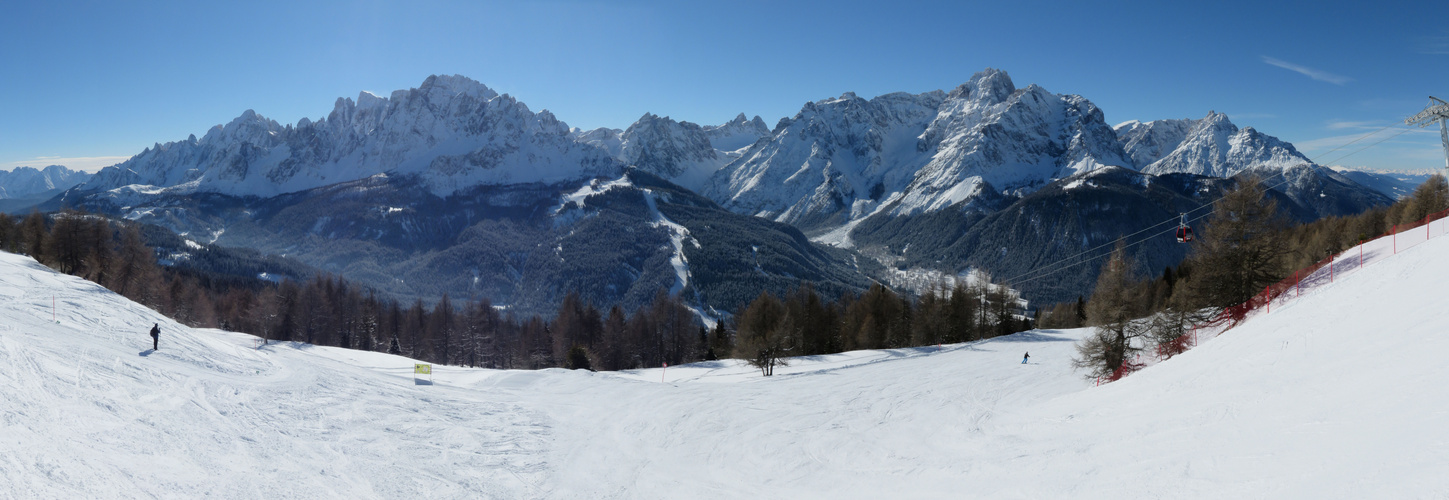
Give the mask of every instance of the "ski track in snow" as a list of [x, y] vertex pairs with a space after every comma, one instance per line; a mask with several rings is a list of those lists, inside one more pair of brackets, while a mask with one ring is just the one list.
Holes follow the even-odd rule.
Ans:
[[683, 226], [672, 221], [662, 214], [658, 208], [653, 190], [643, 189], [642, 193], [653, 219], [651, 223], [654, 227], [665, 227], [669, 232], [672, 245], [674, 249], [670, 262], [675, 271], [676, 281], [669, 291], [670, 295], [678, 295], [688, 284], [690, 273], [687, 259], [684, 253], [684, 242], [686, 238], [698, 248], [700, 244], [689, 236], [689, 230]]
[[[735, 360], [612, 373], [557, 370], [511, 371], [434, 367], [434, 384], [415, 384], [409, 358], [283, 342], [255, 349], [251, 335], [182, 327], [81, 279], [54, 274], [25, 257], [0, 255], [0, 497], [449, 498], [1412, 498], [1449, 495], [1444, 379], [1448, 380], [1442, 284], [1449, 271], [1449, 238], [1436, 238], [1392, 254], [1388, 239], [1374, 242], [1366, 252], [1373, 263], [1272, 309], [1184, 354], [1097, 388], [1070, 367], [1075, 344], [1088, 330], [1033, 331], [973, 343], [795, 358], [770, 379]], [[147, 329], [152, 321], [162, 324], [161, 351], [148, 355]], [[50, 320], [53, 295], [59, 323]]]

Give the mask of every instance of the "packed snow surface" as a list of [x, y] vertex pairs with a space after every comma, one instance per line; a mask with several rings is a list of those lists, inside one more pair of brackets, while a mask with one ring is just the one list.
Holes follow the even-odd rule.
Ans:
[[[512, 371], [435, 367], [432, 384], [415, 382], [409, 358], [287, 343], [255, 348], [253, 336], [183, 327], [85, 281], [53, 273], [24, 257], [0, 253], [0, 497], [612, 498], [1442, 498], [1449, 495], [1449, 391], [1443, 284], [1449, 273], [1449, 238], [1435, 238], [1337, 278], [1186, 353], [1099, 388], [1070, 367], [1074, 344], [1087, 330], [1033, 331], [974, 343], [800, 358], [768, 379], [733, 360], [617, 373], [554, 370]], [[154, 321], [161, 323], [161, 351], [151, 352], [146, 332]]]

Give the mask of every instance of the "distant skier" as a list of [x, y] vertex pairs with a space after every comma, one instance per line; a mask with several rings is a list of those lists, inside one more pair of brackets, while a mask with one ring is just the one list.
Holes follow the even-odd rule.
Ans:
[[1030, 356], [1028, 351], [1026, 352], [1023, 359], [1022, 364], [1027, 364]]
[[150, 331], [150, 335], [153, 339], [153, 350], [159, 350], [159, 323], [155, 323]]

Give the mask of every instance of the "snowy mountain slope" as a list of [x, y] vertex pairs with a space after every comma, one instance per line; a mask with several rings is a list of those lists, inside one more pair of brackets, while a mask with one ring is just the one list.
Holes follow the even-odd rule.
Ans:
[[1018, 91], [1005, 72], [987, 70], [950, 93], [936, 118], [923, 134], [921, 148], [937, 151], [918, 173], [902, 202], [893, 212], [902, 215], [943, 208], [966, 200], [970, 195], [959, 187], [975, 176], [1003, 191], [1027, 193], [1054, 180], [1106, 166], [1125, 166], [1129, 164], [1115, 140], [1115, 135], [1096, 106], [1080, 96], [1052, 94], [1034, 84]]
[[441, 196], [476, 185], [566, 181], [604, 175], [618, 175], [621, 166], [602, 149], [573, 140], [569, 128], [546, 110], [536, 113], [509, 95], [500, 95], [480, 83], [462, 76], [432, 76], [416, 89], [394, 91], [388, 98], [362, 91], [356, 100], [339, 98], [329, 116], [315, 122], [305, 118], [294, 125], [281, 125], [249, 110], [226, 125], [215, 126], [203, 137], [155, 145], [125, 162], [100, 171], [85, 188], [107, 190], [133, 184], [167, 187], [184, 186], [190, 190], [237, 195], [270, 196], [364, 178], [379, 173], [420, 174], [433, 193]]
[[1034, 85], [1018, 90], [1005, 72], [988, 68], [949, 93], [889, 94], [866, 100], [851, 94], [807, 104], [795, 117], [780, 123], [767, 144], [758, 145], [724, 169], [706, 187], [704, 193], [732, 210], [764, 216], [814, 230], [828, 230], [871, 214], [884, 205], [899, 215], [938, 210], [971, 200], [986, 191], [1028, 192], [1055, 179], [1104, 165], [1128, 165], [1113, 132], [1095, 106], [1078, 96], [1052, 94]]
[[[1352, 272], [1188, 352], [1109, 385], [1095, 387], [1070, 367], [1074, 344], [1086, 331], [1033, 331], [980, 342], [931, 348], [855, 352], [798, 359], [768, 380], [734, 360], [619, 373], [493, 371], [435, 366], [434, 385], [414, 385], [409, 360], [388, 355], [286, 344], [252, 350], [249, 336], [177, 326], [93, 285], [51, 273], [23, 257], [0, 253], [0, 393], [7, 405], [1, 416], [0, 493], [6, 496], [392, 497], [417, 495], [504, 498], [882, 498], [1238, 498], [1432, 498], [1449, 494], [1448, 458], [1436, 438], [1449, 423], [1440, 387], [1449, 374], [1438, 289], [1449, 272], [1449, 238], [1439, 237]], [[145, 356], [145, 322], [162, 322], [162, 351]], [[59, 324], [50, 321], [49, 296], [57, 296]]]
[[1230, 177], [1246, 170], [1282, 170], [1311, 162], [1288, 143], [1259, 132], [1251, 127], [1238, 128], [1224, 114], [1209, 112], [1208, 116], [1198, 120], [1162, 120], [1143, 123], [1133, 121], [1118, 125], [1116, 130], [1125, 150], [1141, 171], [1152, 174], [1175, 173], [1188, 173], [1217, 177]]
[[1114, 130], [1123, 146], [1125, 152], [1130, 158], [1132, 164], [1138, 168], [1149, 165], [1170, 154], [1185, 140], [1189, 132], [1198, 121], [1189, 119], [1164, 119], [1144, 122], [1133, 120], [1114, 126]]
[[622, 153], [622, 138], [623, 130], [606, 128], [602, 127], [587, 131], [575, 128], [571, 130], [570, 135], [576, 141], [591, 145], [602, 149], [608, 153], [611, 157], [620, 157]]
[[867, 212], [887, 194], [902, 190], [925, 159], [916, 149], [917, 137], [935, 115], [945, 93], [939, 91], [915, 95], [902, 93], [886, 94], [867, 101], [849, 92], [838, 98], [807, 103], [795, 117], [781, 122], [766, 141], [757, 143], [736, 160], [716, 174], [701, 191], [730, 210], [794, 224], [805, 229], [842, 224]]
[[26, 198], [67, 189], [84, 182], [92, 176], [88, 172], [71, 170], [61, 165], [52, 165], [39, 170], [31, 167], [17, 167], [9, 172], [0, 168], [0, 199]]
[[[609, 129], [600, 129], [578, 136], [580, 140], [608, 148], [624, 164], [664, 178], [697, 192], [715, 172], [741, 155], [741, 151], [769, 133], [760, 116], [748, 121], [741, 112], [734, 120], [718, 126], [704, 126], [647, 113], [625, 130], [611, 135]], [[619, 144], [617, 148], [611, 148], [615, 142]]]
[[743, 149], [769, 134], [769, 130], [758, 115], [751, 120], [742, 113], [732, 120], [717, 126], [700, 126], [693, 123], [647, 113], [625, 130], [602, 128], [586, 131], [575, 129], [570, 134], [576, 141], [603, 149], [622, 163], [664, 178], [697, 192], [715, 172], [741, 155]]
[[625, 164], [662, 177], [690, 189], [696, 189], [717, 170], [730, 160], [729, 156], [715, 149], [706, 131], [698, 125], [688, 122], [681, 122], [647, 113], [622, 133], [621, 161]]

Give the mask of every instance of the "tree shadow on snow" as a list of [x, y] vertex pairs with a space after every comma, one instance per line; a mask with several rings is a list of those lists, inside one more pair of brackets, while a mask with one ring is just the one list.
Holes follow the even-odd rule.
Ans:
[[704, 361], [689, 363], [680, 366], [686, 366], [696, 368], [716, 369], [729, 367], [730, 365], [723, 360], [713, 360], [709, 361]]
[[994, 342], [1010, 342], [1014, 343], [1027, 342], [1073, 342], [1073, 339], [1051, 335], [1047, 333], [1055, 333], [1055, 330], [1045, 330], [1043, 331], [1031, 331], [1023, 332], [991, 339]]

